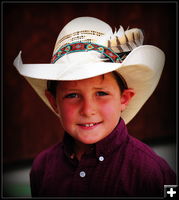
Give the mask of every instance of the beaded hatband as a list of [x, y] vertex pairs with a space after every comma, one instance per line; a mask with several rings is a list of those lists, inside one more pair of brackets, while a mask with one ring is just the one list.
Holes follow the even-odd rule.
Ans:
[[61, 47], [54, 55], [52, 58], [51, 63], [55, 63], [58, 59], [67, 54], [75, 52], [88, 51], [96, 51], [104, 55], [108, 58], [113, 62], [117, 63], [121, 63], [124, 58], [128, 55], [129, 52], [124, 52], [119, 54], [119, 55], [109, 48], [104, 46], [89, 42], [78, 42], [74, 43], [71, 43]]

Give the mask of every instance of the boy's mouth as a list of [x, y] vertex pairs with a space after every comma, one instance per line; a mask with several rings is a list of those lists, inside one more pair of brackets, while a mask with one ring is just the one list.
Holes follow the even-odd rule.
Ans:
[[87, 127], [93, 127], [103, 122], [96, 122], [98, 123], [93, 122], [91, 123], [77, 124], [80, 126], [89, 128]]

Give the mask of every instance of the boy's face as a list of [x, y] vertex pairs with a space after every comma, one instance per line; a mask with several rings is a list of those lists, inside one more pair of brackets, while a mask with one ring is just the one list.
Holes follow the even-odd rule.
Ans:
[[125, 108], [129, 100], [133, 95], [132, 91], [127, 94], [125, 90], [121, 96], [120, 91], [118, 84], [115, 79], [112, 75], [112, 72], [107, 74], [87, 79], [75, 81], [60, 81], [57, 87], [57, 94], [56, 101], [54, 98], [53, 106], [60, 116], [61, 121], [62, 125], [67, 132], [74, 138], [79, 141], [85, 144], [92, 144], [98, 142], [111, 133], [118, 123], [122, 112]]

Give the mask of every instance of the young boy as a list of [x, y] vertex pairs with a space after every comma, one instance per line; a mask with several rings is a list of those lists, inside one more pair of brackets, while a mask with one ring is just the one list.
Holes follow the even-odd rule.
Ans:
[[80, 17], [73, 20], [66, 25], [58, 36], [53, 55], [51, 64], [45, 64], [23, 65], [20, 55], [15, 60], [14, 64], [18, 70], [27, 80], [45, 102], [59, 118], [65, 132], [63, 141], [56, 144], [38, 155], [34, 161], [30, 174], [32, 197], [43, 197], [136, 197], [162, 197], [164, 194], [164, 185], [176, 185], [175, 174], [166, 162], [156, 154], [146, 145], [128, 134], [126, 124], [133, 118], [153, 92], [156, 87], [161, 75], [164, 63], [164, 53], [156, 47], [148, 45], [142, 45], [143, 41], [143, 33], [138, 29], [132, 29], [125, 31], [121, 27], [118, 32], [113, 33], [109, 25], [102, 21], [91, 17]]

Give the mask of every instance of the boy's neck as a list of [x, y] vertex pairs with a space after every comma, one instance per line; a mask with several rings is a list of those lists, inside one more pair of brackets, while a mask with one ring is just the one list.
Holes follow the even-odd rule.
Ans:
[[85, 144], [78, 141], [75, 141], [74, 148], [74, 152], [78, 160], [81, 160], [81, 158], [83, 155], [84, 154], [90, 150], [91, 148], [91, 144]]

